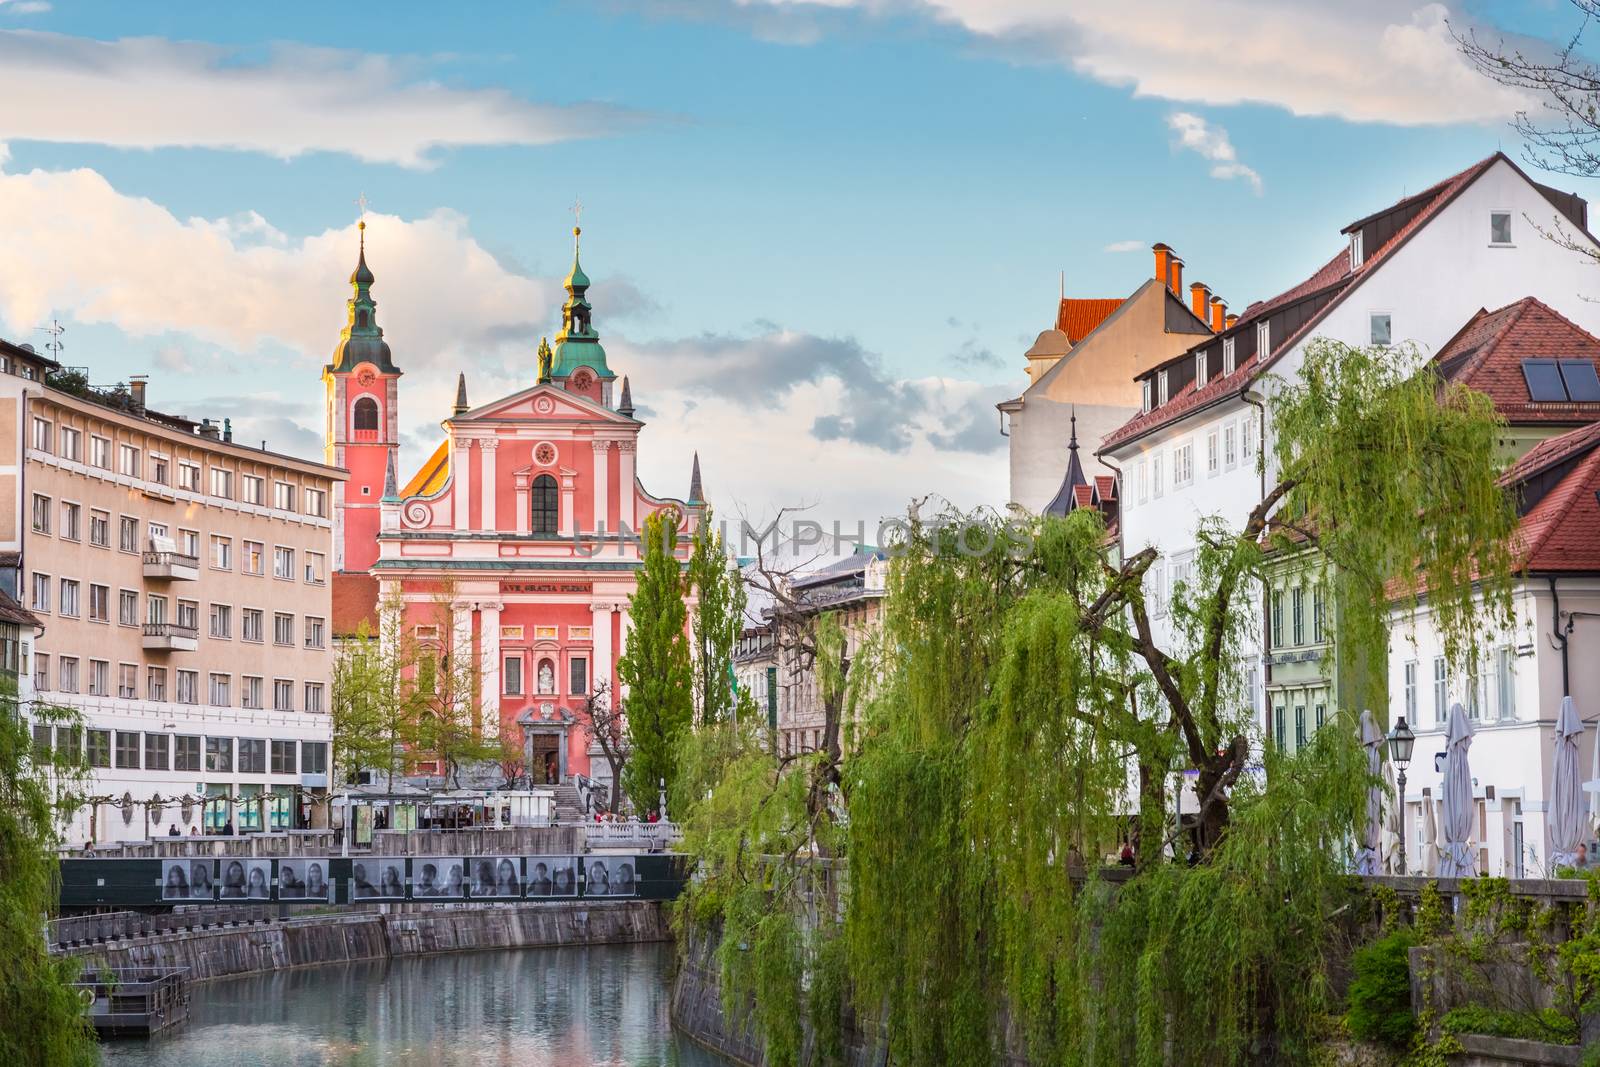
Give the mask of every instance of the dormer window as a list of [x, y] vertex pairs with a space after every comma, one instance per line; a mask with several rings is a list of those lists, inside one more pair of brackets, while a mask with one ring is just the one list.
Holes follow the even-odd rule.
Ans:
[[1222, 374], [1227, 375], [1233, 374], [1236, 368], [1236, 349], [1235, 338], [1230, 337], [1223, 341], [1222, 352]]
[[1142, 394], [1142, 411], [1149, 412], [1152, 408], [1152, 383], [1150, 378], [1147, 377], [1141, 380]]
[[1350, 235], [1349, 264], [1351, 271], [1360, 268], [1364, 261], [1364, 231], [1358, 230]]
[[1169, 382], [1168, 371], [1163, 368], [1158, 374], [1157, 397], [1159, 405], [1165, 405], [1169, 399]]
[[1271, 348], [1271, 338], [1270, 321], [1262, 321], [1257, 326], [1257, 354], [1258, 362], [1263, 362], [1270, 356]]
[[1204, 350], [1195, 353], [1195, 380], [1197, 389], [1204, 386], [1207, 381], [1207, 356]]

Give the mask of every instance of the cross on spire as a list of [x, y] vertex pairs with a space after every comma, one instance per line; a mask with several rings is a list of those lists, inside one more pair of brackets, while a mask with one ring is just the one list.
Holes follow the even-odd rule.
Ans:
[[358, 206], [359, 214], [359, 221], [364, 224], [364, 217], [370, 205], [370, 202], [362, 191], [354, 202]]
[[574, 215], [575, 223], [575, 227], [581, 226], [581, 216], [582, 206], [581, 199], [575, 197], [574, 205], [569, 209]]

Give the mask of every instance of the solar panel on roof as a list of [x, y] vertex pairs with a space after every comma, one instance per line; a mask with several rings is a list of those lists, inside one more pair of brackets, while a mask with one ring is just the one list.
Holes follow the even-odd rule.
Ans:
[[1564, 402], [1569, 398], [1555, 359], [1525, 359], [1521, 363], [1531, 401], [1544, 401]]
[[1587, 360], [1568, 360], [1560, 360], [1560, 372], [1564, 382], [1569, 399], [1576, 402], [1600, 402], [1600, 379], [1597, 375], [1595, 365]]

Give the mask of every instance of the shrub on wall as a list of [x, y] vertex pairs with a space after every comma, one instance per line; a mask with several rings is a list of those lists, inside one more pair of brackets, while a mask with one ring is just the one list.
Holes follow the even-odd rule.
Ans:
[[1410, 975], [1408, 951], [1420, 941], [1417, 935], [1411, 928], [1399, 928], [1356, 951], [1352, 958], [1353, 978], [1348, 990], [1346, 1020], [1352, 1034], [1359, 1039], [1377, 1041], [1396, 1047], [1403, 1047], [1409, 1043], [1416, 1028], [1416, 1018], [1412, 1011], [1410, 995]]

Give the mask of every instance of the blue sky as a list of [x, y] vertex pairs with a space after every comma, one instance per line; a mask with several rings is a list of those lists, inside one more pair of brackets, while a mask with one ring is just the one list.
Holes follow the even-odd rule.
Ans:
[[[1514, 141], [1505, 121], [1519, 102], [1460, 66], [1443, 23], [1549, 39], [1576, 26], [1569, 6], [1554, 0], [1510, 5], [1222, 0], [1203, 9], [1169, 0], [1114, 5], [1020, 0], [758, 0], [456, 5], [176, 5], [0, 0], [0, 67], [10, 71], [0, 114], [0, 230], [11, 238], [0, 276], [0, 336], [42, 342], [35, 328], [54, 315], [68, 325], [66, 358], [102, 382], [149, 371], [153, 401], [195, 417], [228, 415], [275, 446], [310, 453], [320, 421], [319, 369], [342, 323], [358, 193], [371, 199], [370, 254], [382, 322], [406, 376], [401, 408], [411, 462], [430, 444], [460, 369], [477, 403], [529, 382], [539, 333], [554, 333], [575, 197], [584, 201], [584, 264], [595, 282], [596, 325], [649, 417], [640, 471], [652, 491], [681, 495], [697, 447], [713, 501], [727, 514], [806, 502], [826, 517], [877, 517], [928, 491], [968, 504], [1004, 503], [1006, 463], [991, 404], [1021, 389], [1020, 354], [1051, 318], [1060, 270], [1072, 296], [1124, 296], [1148, 275], [1150, 242], [1173, 244], [1199, 279], [1239, 307], [1296, 281], [1336, 249], [1340, 225]], [[1554, 180], [1593, 199], [1592, 181]]]

